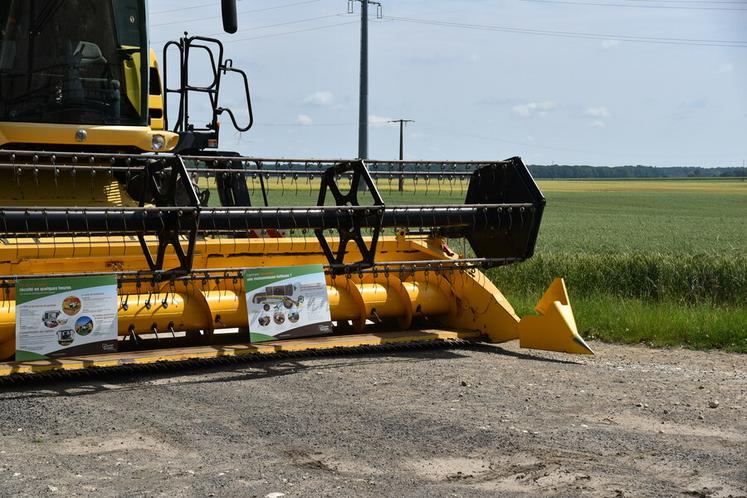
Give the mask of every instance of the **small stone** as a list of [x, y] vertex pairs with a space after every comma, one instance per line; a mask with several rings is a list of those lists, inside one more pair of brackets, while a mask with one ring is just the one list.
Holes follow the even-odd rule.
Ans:
[[635, 404], [637, 405], [634, 406], [641, 408], [644, 406], [643, 403], [639, 403], [641, 402]]
[[708, 407], [714, 409], [718, 407], [720, 403], [716, 400], [711, 400], [709, 403]]
[[281, 498], [285, 496], [285, 494], [280, 492], [274, 492], [266, 495], [265, 494], [265, 498]]
[[461, 381], [461, 384], [463, 387], [467, 387], [469, 384], [465, 381]]
[[52, 485], [48, 485], [48, 490], [53, 493], [54, 493], [58, 491], [58, 488]]
[[704, 416], [701, 414], [699, 414], [698, 417], [699, 420], [704, 420]]

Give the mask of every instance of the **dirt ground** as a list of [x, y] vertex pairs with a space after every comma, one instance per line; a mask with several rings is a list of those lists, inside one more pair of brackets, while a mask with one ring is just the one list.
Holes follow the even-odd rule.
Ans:
[[0, 390], [0, 496], [288, 496], [519, 496], [524, 494], [567, 496], [747, 496], [747, 355], [591, 344], [599, 354], [594, 357], [572, 357], [558, 354], [520, 351], [512, 346], [274, 362], [123, 380], [117, 384], [92, 381]]

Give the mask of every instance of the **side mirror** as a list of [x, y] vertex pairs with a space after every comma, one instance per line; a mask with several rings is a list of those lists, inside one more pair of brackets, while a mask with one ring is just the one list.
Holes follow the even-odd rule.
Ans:
[[228, 33], [236, 33], [238, 28], [238, 24], [236, 0], [221, 0], [222, 4], [222, 14], [224, 30]]

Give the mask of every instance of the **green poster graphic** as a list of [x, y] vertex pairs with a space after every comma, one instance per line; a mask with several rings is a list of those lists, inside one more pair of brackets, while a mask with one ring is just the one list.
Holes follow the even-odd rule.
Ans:
[[249, 329], [251, 342], [257, 342], [332, 334], [332, 326], [325, 275], [322, 265], [303, 265], [305, 266], [261, 268], [248, 269], [244, 271], [247, 307], [249, 318]]
[[20, 279], [16, 280], [16, 361], [23, 361], [67, 356], [117, 352], [118, 320], [117, 281], [114, 275]]

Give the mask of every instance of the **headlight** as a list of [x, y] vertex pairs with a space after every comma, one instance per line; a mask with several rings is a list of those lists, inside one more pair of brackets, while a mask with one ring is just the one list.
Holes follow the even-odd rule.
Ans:
[[153, 135], [152, 140], [152, 149], [155, 151], [159, 151], [165, 148], [166, 144], [166, 140], [164, 136], [156, 134], [157, 135]]

